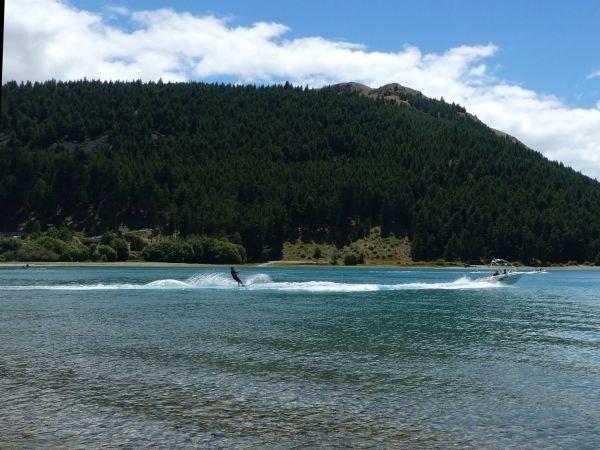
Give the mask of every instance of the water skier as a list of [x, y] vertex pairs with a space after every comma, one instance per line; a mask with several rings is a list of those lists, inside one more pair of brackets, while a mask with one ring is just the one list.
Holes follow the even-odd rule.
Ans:
[[235, 270], [234, 269], [232, 266], [230, 272], [232, 277], [238, 284], [238, 286], [242, 286], [245, 287], [245, 286], [239, 277], [239, 272]]

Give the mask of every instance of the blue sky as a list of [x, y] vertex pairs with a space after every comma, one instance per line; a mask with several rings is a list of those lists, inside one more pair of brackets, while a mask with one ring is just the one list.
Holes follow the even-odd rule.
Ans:
[[600, 181], [600, 0], [551, 1], [533, 0], [476, 1], [472, 0], [348, 1], [332, 0], [276, 1], [206, 0], [202, 1], [69, 0], [11, 0], [6, 2], [4, 52], [2, 80], [26, 81], [94, 79], [111, 80], [218, 81], [261, 84], [288, 81], [313, 88], [344, 81], [357, 81], [375, 87], [395, 81], [423, 92], [426, 96], [457, 102], [492, 127], [511, 134], [530, 147]]
[[282, 23], [292, 28], [285, 38], [316, 36], [365, 44], [369, 50], [399, 51], [407, 44], [415, 45], [425, 52], [441, 52], [460, 45], [496, 44], [499, 48], [490, 68], [497, 75], [511, 82], [540, 92], [557, 95], [570, 106], [591, 107], [600, 99], [600, 78], [586, 79], [586, 75], [600, 69], [600, 1], [588, 0], [563, 1], [505, 0], [501, 1], [445, 0], [395, 1], [373, 0], [368, 2], [352, 0], [256, 1], [225, 0], [175, 1], [132, 1], [102, 2], [86, 0], [74, 0], [71, 4], [88, 10], [101, 11], [106, 5], [125, 6], [132, 10], [167, 8], [203, 15], [208, 13], [228, 18], [231, 24], [246, 26], [261, 21]]

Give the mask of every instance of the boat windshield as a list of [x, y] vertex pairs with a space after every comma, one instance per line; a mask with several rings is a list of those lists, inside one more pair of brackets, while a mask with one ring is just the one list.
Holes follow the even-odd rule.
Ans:
[[517, 271], [513, 264], [503, 259], [493, 259], [490, 264], [490, 270], [494, 271], [494, 273], [512, 273]]

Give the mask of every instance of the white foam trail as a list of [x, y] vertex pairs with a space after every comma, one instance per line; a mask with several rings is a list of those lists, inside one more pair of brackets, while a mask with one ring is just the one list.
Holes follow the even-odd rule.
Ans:
[[[501, 283], [479, 280], [474, 280], [464, 276], [452, 282], [428, 283], [419, 282], [394, 284], [352, 283], [324, 281], [274, 282], [267, 274], [259, 273], [245, 278], [246, 290], [256, 290], [310, 292], [365, 292], [407, 290], [450, 290], [483, 289], [503, 287]], [[184, 281], [172, 279], [157, 280], [144, 284], [121, 283], [107, 284], [39, 285], [17, 286], [0, 286], [0, 290], [144, 290], [154, 290], [201, 289], [238, 289], [237, 283], [224, 274], [218, 273], [200, 274], [191, 277]]]
[[481, 289], [502, 287], [502, 284], [486, 281], [476, 281], [466, 277], [462, 277], [452, 282], [442, 283], [419, 283], [383, 284], [361, 283], [342, 283], [326, 281], [284, 282], [275, 282], [264, 284], [256, 284], [248, 287], [252, 290], [302, 291], [309, 292], [366, 292], [383, 291], [406, 290], [432, 290]]
[[190, 285], [186, 282], [173, 279], [166, 279], [162, 280], [159, 280], [148, 283], [146, 285], [142, 285], [146, 288], [169, 289], [175, 289], [188, 288]]

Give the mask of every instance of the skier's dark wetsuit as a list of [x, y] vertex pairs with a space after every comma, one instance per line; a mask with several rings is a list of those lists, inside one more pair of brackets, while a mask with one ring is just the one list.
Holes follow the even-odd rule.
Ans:
[[239, 285], [244, 286], [243, 282], [240, 280], [239, 276], [239, 272], [237, 272], [232, 266], [230, 271], [232, 278], [238, 283], [238, 287]]

